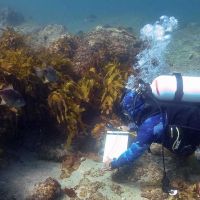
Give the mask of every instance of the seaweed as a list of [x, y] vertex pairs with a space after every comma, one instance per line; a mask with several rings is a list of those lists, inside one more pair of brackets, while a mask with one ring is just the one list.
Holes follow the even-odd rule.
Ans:
[[84, 126], [81, 119], [81, 114], [84, 110], [85, 109], [81, 107], [79, 103], [81, 98], [80, 93], [78, 90], [78, 87], [74, 81], [70, 80], [67, 81], [69, 82], [64, 83], [61, 87], [61, 89], [51, 92], [48, 98], [48, 103], [59, 124], [61, 124], [65, 126], [67, 130], [68, 136], [66, 146], [68, 149], [70, 146], [73, 138], [78, 132], [78, 127], [80, 127], [83, 129]]
[[[12, 29], [8, 27], [0, 38], [0, 82], [1, 88], [7, 85], [11, 84], [22, 94], [26, 102], [26, 106], [17, 115], [24, 120], [18, 120], [24, 124], [19, 124], [19, 127], [29, 126], [26, 124], [38, 124], [38, 127], [42, 126], [52, 120], [55, 127], [59, 127], [59, 132], [65, 132], [67, 136], [66, 147], [69, 148], [74, 138], [81, 133], [91, 132], [96, 123], [90, 124], [89, 120], [83, 119], [87, 114], [91, 118], [93, 114], [109, 116], [109, 119], [113, 112], [113, 106], [120, 97], [121, 91], [125, 84], [129, 72], [127, 67], [115, 62], [106, 64], [100, 63], [94, 66], [90, 66], [80, 75], [74, 72], [74, 65], [72, 57], [74, 56], [77, 45], [78, 39], [74, 38], [61, 38], [58, 42], [47, 48], [42, 47], [36, 50], [29, 45], [29, 38], [16, 32]], [[53, 67], [56, 71], [59, 77], [59, 81], [52, 83], [44, 84], [35, 72], [35, 67], [42, 69], [49, 66]], [[14, 124], [15, 118], [10, 116], [7, 120], [8, 124]], [[5, 116], [9, 116], [10, 111], [6, 110]], [[93, 135], [97, 134], [94, 129]]]
[[13, 29], [9, 28], [4, 31], [2, 36], [0, 38], [0, 68], [4, 73], [11, 74], [15, 75], [17, 78], [22, 79], [30, 75], [31, 71], [31, 68], [34, 64], [34, 58], [32, 54], [31, 55], [31, 50], [26, 43], [26, 38], [13, 30]]
[[[80, 89], [82, 99], [86, 102], [94, 103], [95, 100], [98, 99], [96, 95], [95, 91], [99, 91], [101, 87], [101, 83], [102, 81], [100, 76], [95, 68], [91, 67], [88, 71], [86, 71], [83, 77], [79, 80], [78, 85]], [[97, 105], [97, 102], [96, 103]]]
[[113, 106], [115, 102], [120, 96], [122, 89], [123, 87], [124, 89], [125, 82], [126, 78], [127, 80], [128, 72], [122, 73], [119, 68], [120, 64], [118, 63], [109, 63], [109, 64], [105, 66], [105, 76], [103, 82], [103, 93], [101, 99], [101, 112], [104, 113], [109, 114], [112, 112]]

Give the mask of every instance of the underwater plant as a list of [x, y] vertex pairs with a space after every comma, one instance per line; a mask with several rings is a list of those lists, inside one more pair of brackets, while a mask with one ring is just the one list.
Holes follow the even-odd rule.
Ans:
[[73, 138], [78, 132], [78, 127], [80, 127], [83, 129], [84, 126], [81, 119], [81, 114], [84, 110], [85, 109], [80, 106], [80, 101], [81, 97], [77, 87], [76, 83], [71, 80], [70, 80], [61, 86], [61, 89], [51, 92], [49, 96], [48, 97], [48, 103], [59, 124], [61, 124], [65, 126], [67, 130], [66, 129], [68, 137], [67, 138], [66, 147], [69, 148], [71, 144]]
[[[26, 105], [19, 114], [20, 119], [20, 123], [19, 127], [32, 127], [32, 123], [37, 125], [38, 128], [51, 121], [53, 126], [58, 127], [60, 132], [65, 132], [67, 137], [66, 147], [69, 148], [74, 138], [81, 133], [89, 133], [94, 127], [98, 126], [98, 122], [94, 119], [93, 115], [100, 117], [104, 116], [110, 119], [113, 112], [113, 106], [120, 97], [121, 91], [124, 86], [131, 68], [117, 62], [101, 62], [97, 58], [95, 53], [91, 59], [96, 60], [94, 64], [81, 71], [81, 75], [74, 71], [74, 62], [73, 58], [76, 53], [76, 49], [79, 41], [76, 37], [65, 37], [60, 39], [47, 48], [44, 47], [38, 48], [31, 47], [30, 37], [25, 36], [8, 27], [0, 38], [0, 84], [4, 86], [11, 84], [21, 93], [25, 100]], [[37, 72], [44, 72], [48, 73], [54, 73], [56, 76], [55, 82], [51, 80], [46, 83]], [[98, 55], [105, 61], [107, 60], [107, 56], [102, 51], [102, 44], [99, 51], [97, 46]], [[107, 120], [104, 120], [99, 123], [105, 124]], [[14, 120], [12, 117], [8, 120]], [[99, 131], [93, 131], [93, 133]]]
[[79, 86], [82, 98], [83, 101], [88, 102], [94, 102], [93, 99], [98, 97], [96, 96], [95, 95], [95, 91], [93, 90], [99, 90], [101, 88], [101, 84], [102, 80], [100, 75], [99, 75], [94, 67], [92, 67], [87, 71], [86, 71], [83, 77], [79, 80], [78, 85]]
[[4, 73], [11, 74], [15, 75], [17, 78], [22, 79], [30, 75], [32, 66], [34, 65], [34, 57], [31, 50], [26, 43], [26, 38], [13, 30], [12, 28], [7, 28], [3, 33], [1, 37], [0, 38], [0, 68]]
[[[112, 113], [113, 106], [115, 102], [119, 99], [121, 91], [125, 84], [125, 80], [126, 80], [128, 76], [128, 72], [120, 70], [120, 64], [116, 63], [110, 63], [105, 66], [102, 73], [97, 73], [96, 69], [92, 67], [87, 71], [86, 71], [84, 76], [76, 83], [71, 79], [69, 79], [59, 87], [59, 89], [52, 91], [48, 97], [48, 103], [53, 114], [56, 118], [59, 124], [66, 126], [66, 130], [68, 137], [66, 145], [68, 149], [71, 144], [73, 138], [77, 135], [79, 131], [84, 131], [87, 122], [83, 122], [82, 115], [83, 113], [87, 114], [89, 108], [88, 106], [86, 110], [85, 104], [89, 104], [96, 107], [97, 112], [107, 115]], [[92, 132], [95, 135], [96, 130]]]
[[109, 64], [105, 66], [105, 76], [103, 80], [103, 90], [101, 98], [101, 112], [104, 113], [109, 114], [112, 112], [113, 106], [116, 100], [119, 99], [121, 92], [122, 88], [124, 88], [125, 82], [126, 79], [127, 81], [128, 73], [128, 72], [123, 73], [121, 69], [121, 72], [119, 68], [120, 65], [117, 63], [109, 63]]

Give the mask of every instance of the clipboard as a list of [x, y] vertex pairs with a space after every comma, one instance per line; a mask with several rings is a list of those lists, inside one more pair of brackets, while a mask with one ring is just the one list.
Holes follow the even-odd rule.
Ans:
[[103, 162], [107, 161], [108, 159], [112, 159], [117, 158], [124, 152], [127, 150], [129, 141], [130, 132], [126, 131], [122, 131], [118, 130], [120, 131], [107, 131], [106, 135], [104, 151], [103, 160]]

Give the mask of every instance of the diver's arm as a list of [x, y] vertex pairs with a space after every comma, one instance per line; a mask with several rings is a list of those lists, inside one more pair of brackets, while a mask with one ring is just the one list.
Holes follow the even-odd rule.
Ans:
[[120, 156], [118, 159], [112, 161], [111, 164], [111, 168], [113, 169], [118, 168], [124, 165], [130, 165], [147, 150], [150, 146], [153, 141], [154, 143], [154, 139], [161, 134], [162, 134], [163, 127], [162, 124], [161, 116], [162, 115], [158, 114], [144, 121], [142, 125], [139, 127], [138, 131], [137, 136], [131, 146], [122, 154]]

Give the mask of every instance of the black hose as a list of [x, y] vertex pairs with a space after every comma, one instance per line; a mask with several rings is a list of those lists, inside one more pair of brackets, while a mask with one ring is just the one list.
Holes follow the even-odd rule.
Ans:
[[[164, 145], [165, 135], [164, 133], [162, 140], [162, 155], [163, 171], [162, 188], [163, 192], [168, 193], [171, 189], [170, 185], [170, 181], [168, 177], [167, 176], [166, 169], [165, 160]], [[165, 132], [166, 126], [166, 118], [165, 114], [162, 109], [158, 101], [152, 96], [152, 92], [150, 91], [150, 87], [147, 87], [147, 88], [146, 96], [153, 100], [153, 101], [156, 105], [157, 106], [162, 117], [162, 121], [164, 129], [163, 131]], [[147, 86], [147, 84], [145, 85]]]

